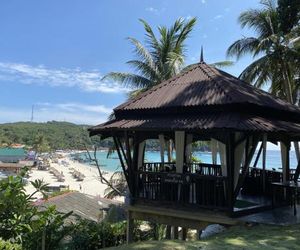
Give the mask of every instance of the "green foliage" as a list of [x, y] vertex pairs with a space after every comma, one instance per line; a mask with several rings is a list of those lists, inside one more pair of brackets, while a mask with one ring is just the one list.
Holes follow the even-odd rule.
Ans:
[[28, 146], [37, 148], [41, 152], [48, 150], [48, 145], [52, 150], [61, 149], [85, 149], [85, 145], [89, 147], [93, 145], [102, 146], [107, 147], [112, 145], [112, 140], [106, 140], [100, 143], [99, 142], [99, 137], [95, 136], [90, 139], [87, 128], [91, 126], [83, 125], [78, 125], [66, 122], [59, 122], [53, 121], [45, 123], [39, 123], [23, 122], [4, 124], [0, 124], [0, 145], [8, 145], [13, 143], [17, 143], [24, 144]]
[[144, 45], [136, 39], [131, 37], [128, 39], [133, 46], [136, 59], [126, 62], [134, 69], [135, 73], [112, 72], [105, 76], [104, 79], [108, 79], [120, 82], [127, 87], [132, 88], [131, 96], [135, 96], [144, 91], [179, 73], [183, 66], [185, 54], [185, 42], [189, 36], [196, 22], [196, 18], [192, 18], [189, 20], [185, 20], [181, 18], [176, 20], [172, 26], [168, 28], [164, 26], [158, 27], [159, 37], [157, 37], [149, 24], [144, 20], [140, 19], [140, 21], [144, 27], [146, 34], [146, 41]]
[[21, 243], [23, 235], [31, 233], [32, 229], [30, 225], [32, 217], [37, 213], [37, 209], [30, 204], [31, 200], [31, 197], [27, 195], [24, 190], [24, 186], [21, 175], [16, 177], [10, 176], [6, 179], [0, 181], [0, 234], [3, 239], [8, 240], [13, 239]]
[[118, 223], [118, 222], [126, 220], [126, 216], [124, 208], [120, 207], [122, 206], [114, 205], [110, 205], [109, 209], [104, 219], [105, 222], [112, 223]]
[[278, 3], [274, 0], [261, 0], [261, 8], [248, 10], [241, 13], [239, 17], [239, 21], [242, 27], [252, 28], [255, 32], [255, 37], [244, 37], [234, 42], [228, 49], [227, 54], [230, 56], [236, 56], [238, 59], [247, 54], [252, 55], [255, 59], [251, 64], [244, 69], [240, 76], [244, 80], [253, 84], [257, 87], [262, 87], [266, 84], [271, 84], [270, 88], [270, 92], [286, 100], [291, 103], [296, 103], [298, 97], [300, 69], [300, 47], [294, 46], [295, 42], [300, 36], [300, 25], [299, 27], [300, 18], [299, 9], [300, 11], [299, 1], [290, 0], [278, 1]]
[[48, 152], [50, 151], [50, 147], [44, 135], [38, 134], [34, 139], [33, 145], [33, 149], [37, 152], [39, 153]]
[[63, 245], [63, 241], [64, 237], [70, 234], [73, 230], [72, 226], [64, 225], [65, 219], [69, 217], [72, 213], [72, 211], [66, 214], [59, 213], [54, 206], [50, 206], [44, 210], [37, 213], [31, 222], [32, 232], [23, 236], [23, 245], [24, 249], [42, 249], [42, 243], [44, 238], [45, 244], [45, 249], [49, 250], [56, 249]]
[[113, 224], [102, 222], [98, 223], [86, 220], [80, 220], [79, 224], [74, 225], [74, 229], [72, 233], [72, 238], [69, 243], [67, 248], [74, 250], [81, 250], [98, 249], [106, 247], [115, 246], [125, 243], [126, 237], [126, 223], [122, 222]]
[[45, 240], [45, 249], [56, 249], [60, 244], [64, 236], [70, 231], [69, 227], [64, 226], [64, 220], [72, 213], [62, 214], [56, 211], [55, 207], [49, 207], [43, 210], [39, 209], [32, 204], [34, 195], [38, 192], [44, 194], [46, 186], [42, 181], [38, 180], [30, 183], [35, 187], [36, 191], [29, 195], [26, 194], [24, 188], [24, 183], [22, 179], [23, 175], [17, 176], [16, 177], [10, 176], [6, 179], [0, 181], [0, 235], [5, 240], [17, 243], [22, 245], [22, 249], [40, 249], [43, 237]]
[[197, 163], [202, 163], [201, 159], [198, 158], [193, 154], [191, 158], [191, 161]]
[[117, 171], [119, 172], [114, 172], [110, 178], [109, 182], [112, 184], [115, 189], [112, 189], [114, 188], [108, 186], [105, 190], [104, 193], [104, 197], [110, 199], [115, 198], [115, 197], [120, 195], [121, 194], [117, 192], [116, 189], [123, 195], [125, 196], [128, 188], [126, 179], [124, 174], [125, 173]]
[[0, 237], [0, 250], [19, 250], [23, 249], [21, 247], [21, 245], [12, 243], [8, 241], [2, 240]]

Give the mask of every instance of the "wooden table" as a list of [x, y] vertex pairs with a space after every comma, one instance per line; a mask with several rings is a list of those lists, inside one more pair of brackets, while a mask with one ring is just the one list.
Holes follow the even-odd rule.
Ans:
[[289, 181], [285, 182], [273, 182], [271, 183], [273, 196], [272, 201], [272, 207], [274, 207], [275, 206], [276, 192], [277, 189], [286, 190], [290, 190], [292, 193], [292, 204], [291, 204], [294, 208], [294, 215], [298, 214], [297, 213], [297, 209], [296, 205], [297, 201], [297, 196], [298, 190], [300, 187], [299, 183], [297, 182], [292, 181]]

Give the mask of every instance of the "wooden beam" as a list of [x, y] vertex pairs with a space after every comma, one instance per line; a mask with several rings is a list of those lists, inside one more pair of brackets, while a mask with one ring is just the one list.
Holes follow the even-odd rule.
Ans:
[[263, 144], [261, 144], [258, 152], [255, 160], [253, 166], [253, 168], [256, 168], [257, 164], [263, 149]]
[[296, 170], [294, 174], [294, 182], [297, 182], [299, 178], [300, 172], [300, 161], [299, 159]]
[[130, 146], [129, 140], [128, 133], [127, 131], [124, 131], [125, 146], [126, 150], [126, 155], [128, 162], [128, 168], [130, 169], [132, 166], [132, 160]]
[[128, 210], [132, 212], [132, 217], [135, 219], [149, 221], [156, 223], [167, 225], [183, 227], [194, 229], [203, 229], [203, 224], [207, 224], [236, 225], [243, 223], [235, 218], [231, 218], [223, 212], [210, 210], [206, 209], [199, 209], [190, 211], [186, 210], [167, 207], [149, 206], [136, 204], [133, 206], [129, 206]]
[[252, 141], [252, 147], [249, 153], [247, 154], [246, 161], [242, 169], [242, 174], [239, 179], [238, 182], [238, 183], [234, 191], [234, 201], [238, 195], [239, 191], [243, 184], [247, 174], [249, 167], [251, 163], [251, 160], [255, 152], [259, 139], [254, 137]]
[[126, 162], [128, 168], [129, 164], [129, 162], [127, 158], [127, 156], [125, 152], [123, 147], [122, 142], [121, 142], [119, 137], [117, 137], [117, 140], [121, 150], [121, 152]]
[[123, 158], [121, 154], [119, 144], [116, 138], [117, 137], [113, 137], [114, 143], [116, 147], [117, 152], [121, 165], [122, 168], [127, 181], [129, 180], [127, 180], [128, 176], [128, 173], [126, 167], [124, 163]]

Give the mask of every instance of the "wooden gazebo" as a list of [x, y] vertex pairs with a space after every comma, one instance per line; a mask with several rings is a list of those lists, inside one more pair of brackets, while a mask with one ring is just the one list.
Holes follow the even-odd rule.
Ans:
[[[218, 217], [214, 216], [215, 221], [207, 219], [207, 222], [231, 223], [230, 217], [240, 213], [245, 210], [249, 213], [265, 208], [270, 208], [270, 199], [272, 194], [271, 183], [276, 182], [297, 181], [299, 174], [299, 166], [293, 166], [297, 169], [291, 172], [289, 156], [291, 142], [300, 140], [300, 112], [299, 108], [254, 87], [229, 74], [215, 68], [204, 62], [200, 62], [188, 70], [154, 87], [121, 105], [114, 109], [115, 119], [91, 128], [90, 135], [99, 135], [103, 138], [112, 137], [114, 141], [128, 184], [131, 202], [129, 219], [135, 218], [155, 221], [175, 226], [197, 227], [193, 223], [199, 218], [203, 221], [210, 216], [201, 216], [201, 213], [219, 211], [213, 214], [224, 213], [228, 215], [228, 221], [216, 221]], [[212, 164], [205, 164], [192, 162], [191, 153], [192, 142], [199, 141], [210, 141], [212, 152]], [[267, 142], [281, 143], [282, 171], [270, 171], [271, 165], [266, 168], [265, 159], [265, 146]], [[158, 139], [160, 143], [161, 157], [161, 162], [144, 162], [145, 142], [149, 139]], [[174, 162], [167, 162], [164, 157], [165, 151], [165, 142], [170, 140], [174, 142], [176, 158]], [[241, 209], [236, 206], [238, 197], [250, 198], [254, 201], [256, 196], [259, 201], [247, 209]], [[262, 169], [256, 167], [257, 160], [261, 152], [264, 159]], [[278, 200], [282, 201], [288, 199], [287, 191], [283, 191]], [[220, 159], [220, 164], [215, 160], [218, 154]], [[257, 159], [252, 159], [257, 151]]]

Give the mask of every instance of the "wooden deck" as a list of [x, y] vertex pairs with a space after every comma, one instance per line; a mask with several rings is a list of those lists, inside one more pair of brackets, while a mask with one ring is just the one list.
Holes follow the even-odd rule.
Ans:
[[161, 224], [198, 229], [202, 229], [210, 224], [219, 224], [228, 226], [241, 225], [248, 223], [256, 223], [270, 225], [278, 225], [282, 226], [300, 224], [300, 205], [297, 205], [297, 215], [294, 215], [294, 209], [290, 206], [281, 207], [238, 217], [230, 217], [226, 212], [204, 209], [187, 210], [179, 207], [175, 209], [170, 207], [159, 207], [147, 205], [135, 205], [127, 207], [128, 211], [133, 219], [155, 222]]
[[189, 210], [189, 211], [178, 208], [174, 209], [169, 207], [160, 207], [140, 205], [128, 206], [128, 211], [133, 219], [137, 219], [142, 220], [154, 222], [161, 224], [190, 228], [195, 229], [202, 229], [210, 224], [218, 224], [231, 226], [234, 225], [242, 224], [245, 222], [230, 217], [224, 212], [216, 211], [205, 209]]

